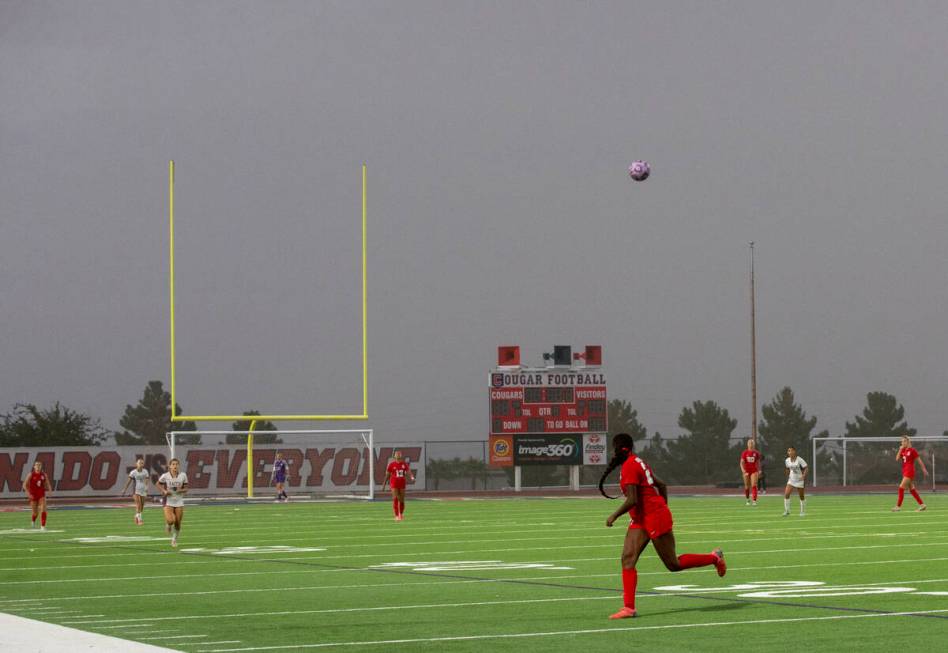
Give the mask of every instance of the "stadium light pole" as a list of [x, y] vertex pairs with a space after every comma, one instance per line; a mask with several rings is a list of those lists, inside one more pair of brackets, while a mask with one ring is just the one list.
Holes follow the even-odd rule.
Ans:
[[755, 288], [754, 259], [754, 241], [750, 241], [749, 245], [750, 253], [750, 314], [751, 336], [751, 384], [752, 406], [752, 417], [751, 432], [752, 438], [755, 442], [755, 448], [757, 445], [757, 393], [756, 364], [756, 333]]

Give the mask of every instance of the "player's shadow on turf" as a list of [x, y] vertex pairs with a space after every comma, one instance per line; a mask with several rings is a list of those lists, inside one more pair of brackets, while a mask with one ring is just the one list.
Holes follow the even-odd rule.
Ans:
[[659, 611], [655, 612], [649, 612], [650, 616], [666, 615], [693, 612], [705, 612], [718, 613], [727, 610], [737, 610], [755, 606], [754, 604], [740, 601], [730, 601], [726, 599], [717, 599], [720, 601], [710, 605]]

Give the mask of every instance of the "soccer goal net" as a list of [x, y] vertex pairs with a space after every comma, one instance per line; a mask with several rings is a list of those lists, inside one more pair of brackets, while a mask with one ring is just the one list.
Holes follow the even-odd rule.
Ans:
[[[849, 437], [829, 436], [812, 438], [811, 480], [814, 486], [861, 486], [898, 484], [902, 477], [901, 465], [895, 458], [900, 446], [901, 437]], [[948, 436], [914, 436], [911, 445], [916, 449], [929, 474], [927, 478], [922, 474], [920, 466], [916, 466], [916, 484], [935, 490], [938, 484], [948, 483]]]
[[373, 499], [376, 489], [384, 478], [385, 469], [393, 450], [392, 446], [376, 450], [373, 429], [331, 430], [227, 430], [173, 431], [166, 434], [170, 458], [177, 458], [189, 481], [189, 494], [193, 496], [242, 496], [273, 500], [277, 498], [277, 484], [281, 479], [279, 459], [285, 462], [284, 488], [290, 498], [336, 498]]

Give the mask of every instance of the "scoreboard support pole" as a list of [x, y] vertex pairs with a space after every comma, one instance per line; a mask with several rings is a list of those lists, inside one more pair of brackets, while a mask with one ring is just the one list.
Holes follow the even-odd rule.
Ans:
[[514, 468], [514, 492], [522, 492], [522, 467], [517, 464]]
[[578, 491], [580, 486], [580, 466], [576, 465], [572, 465], [570, 468], [570, 489], [573, 491]]

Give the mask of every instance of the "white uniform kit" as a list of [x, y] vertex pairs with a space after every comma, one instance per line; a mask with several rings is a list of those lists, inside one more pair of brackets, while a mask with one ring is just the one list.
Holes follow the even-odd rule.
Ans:
[[158, 480], [158, 484], [164, 484], [169, 493], [165, 498], [165, 505], [168, 507], [184, 507], [184, 495], [178, 492], [189, 481], [185, 473], [181, 472], [175, 477], [171, 476], [170, 472], [165, 472]]
[[[785, 467], [790, 471], [786, 482], [789, 487], [800, 489], [804, 488], [804, 472], [807, 468], [807, 464], [805, 460], [798, 456], [794, 459], [787, 457], [785, 461]], [[785, 497], [784, 502], [784, 511], [783, 516], [789, 515], [791, 501], [789, 497]], [[806, 500], [800, 499], [800, 517], [805, 515]]]
[[790, 470], [787, 484], [795, 488], [800, 488], [804, 487], [804, 482], [803, 471], [807, 468], [807, 464], [805, 460], [798, 456], [792, 461], [788, 456], [785, 461], [786, 468]]
[[142, 470], [132, 469], [128, 476], [135, 481], [134, 494], [145, 497], [147, 497], [147, 482], [151, 474], [146, 470]]

